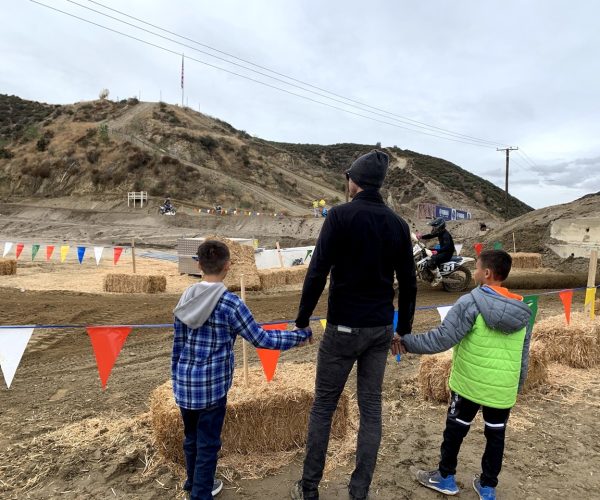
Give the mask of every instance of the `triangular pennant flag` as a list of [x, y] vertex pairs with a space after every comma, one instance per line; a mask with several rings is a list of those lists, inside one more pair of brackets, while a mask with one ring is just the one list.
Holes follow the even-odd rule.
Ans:
[[60, 248], [60, 259], [61, 263], [64, 263], [65, 261], [70, 248], [68, 245], [62, 245]]
[[483, 249], [483, 244], [481, 243], [475, 243], [474, 246], [475, 252], [478, 257]]
[[83, 260], [85, 254], [86, 248], [87, 247], [82, 246], [78, 246], [77, 248], [78, 260], [81, 265]]
[[18, 243], [16, 249], [16, 259], [20, 259], [19, 258], [23, 250], [24, 246], [24, 244], [22, 243]]
[[123, 251], [123, 248], [121, 247], [114, 247], [113, 257], [113, 261], [114, 265], [116, 265]]
[[589, 305], [590, 316], [591, 320], [595, 318], [595, 305], [596, 287], [586, 288], [586, 292], [584, 306], [588, 306]]
[[[276, 369], [280, 353], [279, 350], [262, 349], [258, 348], [257, 351], [259, 357], [267, 380], [269, 382], [273, 379]], [[278, 324], [263, 325], [263, 329], [268, 330], [286, 330], [289, 323], [282, 323]]]
[[463, 247], [463, 244], [455, 244], [455, 247], [457, 256], [459, 256]]
[[11, 250], [13, 246], [13, 243], [11, 242], [5, 242], [4, 246], [3, 257], [4, 258]]
[[493, 249], [496, 250], [501, 250], [502, 248], [502, 243], [498, 241], [496, 241], [493, 246]]
[[112, 327], [85, 327], [88, 333], [92, 344], [103, 389], [106, 388], [107, 381], [118, 356], [128, 336], [132, 329], [131, 327]]
[[537, 296], [526, 296], [523, 300], [530, 308], [532, 313], [529, 324], [529, 329], [532, 330], [537, 315], [538, 309], [538, 301], [539, 297]]
[[437, 310], [440, 316], [442, 322], [443, 322], [447, 314], [452, 307], [453, 306], [443, 306], [441, 307], [437, 307]]
[[46, 250], [46, 259], [48, 262], [51, 258], [55, 247], [53, 246], [55, 245], [47, 245]]
[[393, 323], [393, 329], [395, 333], [396, 331], [396, 330], [398, 322], [398, 311], [396, 311], [394, 312]]
[[94, 253], [97, 266], [98, 266], [101, 259], [104, 248], [105, 247], [100, 247], [96, 246], [95, 248], [94, 246]]
[[261, 362], [267, 381], [268, 383], [273, 379], [276, 369], [278, 361], [280, 355], [280, 351], [276, 350], [257, 348], [256, 350]]
[[25, 349], [35, 328], [6, 328], [0, 329], [0, 365], [7, 387], [10, 388], [12, 382], [16, 371], [19, 365]]
[[564, 290], [559, 293], [559, 296], [563, 304], [567, 324], [570, 324], [571, 310], [572, 301], [573, 295], [573, 290]]
[[320, 322], [321, 325], [324, 330], [326, 329], [327, 321], [326, 319], [321, 319]]
[[40, 245], [38, 244], [33, 244], [32, 247], [32, 261], [34, 260], [40, 248]]

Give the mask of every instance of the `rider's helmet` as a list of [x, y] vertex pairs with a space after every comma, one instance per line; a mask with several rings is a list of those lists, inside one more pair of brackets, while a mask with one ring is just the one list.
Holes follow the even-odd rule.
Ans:
[[445, 228], [446, 226], [446, 222], [444, 218], [443, 217], [439, 217], [435, 219], [428, 223], [428, 225], [432, 226], [432, 234], [438, 234], [442, 232]]

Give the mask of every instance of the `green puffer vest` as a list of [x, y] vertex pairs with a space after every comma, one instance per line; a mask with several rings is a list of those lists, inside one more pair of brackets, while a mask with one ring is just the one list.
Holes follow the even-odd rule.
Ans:
[[504, 409], [513, 407], [516, 402], [521, 366], [523, 346], [526, 333], [526, 328], [510, 334], [505, 333], [489, 328], [485, 322], [481, 314], [479, 314], [471, 331], [454, 347], [452, 368], [449, 383], [450, 389], [460, 395], [478, 404], [493, 408]]

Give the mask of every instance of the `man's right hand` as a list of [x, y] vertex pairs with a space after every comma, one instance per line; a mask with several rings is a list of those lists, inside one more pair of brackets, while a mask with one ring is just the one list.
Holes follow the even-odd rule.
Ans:
[[408, 353], [405, 347], [402, 343], [402, 338], [398, 333], [394, 333], [394, 337], [393, 337], [391, 345], [391, 349], [392, 355], [404, 354]]

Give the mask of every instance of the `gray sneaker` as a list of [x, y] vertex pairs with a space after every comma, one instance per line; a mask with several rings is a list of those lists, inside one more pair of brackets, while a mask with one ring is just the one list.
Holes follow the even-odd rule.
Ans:
[[292, 500], [303, 500], [304, 498], [302, 486], [302, 481], [300, 480], [294, 483], [292, 487], [290, 492], [290, 496]]
[[213, 483], [212, 494], [213, 497], [217, 496], [222, 490], [223, 488], [223, 483], [221, 480], [215, 479]]

